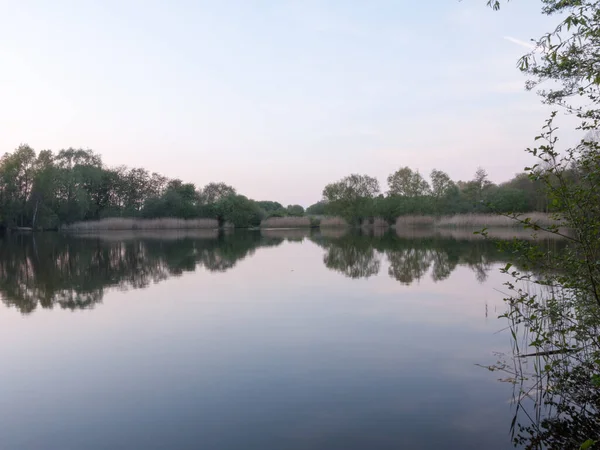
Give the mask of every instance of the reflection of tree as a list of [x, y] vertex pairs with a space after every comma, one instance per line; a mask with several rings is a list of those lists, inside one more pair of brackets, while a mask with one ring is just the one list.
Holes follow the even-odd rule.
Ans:
[[380, 267], [380, 260], [375, 251], [371, 248], [363, 249], [352, 246], [344, 246], [340, 247], [332, 246], [328, 250], [323, 259], [325, 265], [329, 268], [340, 272], [351, 278], [366, 278], [378, 274]]
[[[295, 239], [296, 235], [238, 231], [233, 233], [199, 234], [195, 233], [159, 234], [113, 233], [81, 237], [47, 233], [31, 235], [17, 235], [0, 240], [0, 296], [5, 304], [14, 306], [24, 313], [32, 312], [36, 307], [77, 309], [88, 308], [102, 301], [106, 287], [143, 288], [171, 277], [196, 270], [199, 265], [212, 272], [222, 272], [230, 269], [260, 247], [279, 245], [285, 239]], [[390, 234], [378, 236], [348, 232], [328, 235], [303, 231], [313, 241], [325, 249], [323, 260], [326, 267], [339, 272], [350, 278], [367, 278], [379, 273], [383, 253], [388, 257], [390, 276], [407, 285], [421, 278], [429, 271], [433, 280], [444, 280], [458, 266], [466, 266], [475, 271], [479, 280], [483, 280], [492, 263], [502, 261], [504, 257], [493, 243], [482, 240], [470, 241], [435, 237], [403, 238]]]
[[389, 275], [404, 284], [410, 284], [415, 280], [419, 280], [428, 270], [431, 264], [431, 253], [425, 249], [415, 248], [410, 248], [403, 250], [393, 250], [386, 252], [390, 265], [388, 271]]
[[374, 250], [372, 243], [372, 239], [367, 236], [351, 233], [347, 234], [341, 234], [339, 238], [333, 238], [326, 237], [322, 234], [312, 236], [312, 240], [327, 250], [323, 258], [324, 265], [328, 268], [342, 273], [349, 278], [368, 278], [379, 273], [381, 262], [379, 253]]
[[44, 308], [59, 307], [69, 309], [84, 309], [101, 302], [106, 287], [131, 288], [142, 288], [170, 277], [193, 271], [200, 265], [211, 271], [226, 271], [259, 247], [278, 245], [283, 239], [262, 236], [258, 233], [240, 232], [227, 235], [203, 237], [182, 236], [166, 239], [130, 236], [117, 241], [113, 234], [78, 237], [46, 233], [38, 235], [19, 235], [0, 240], [0, 296], [5, 304], [14, 306], [24, 313], [32, 312], [39, 305]]
[[448, 278], [457, 266], [465, 266], [474, 271], [479, 282], [484, 282], [494, 262], [506, 262], [509, 258], [499, 250], [494, 242], [478, 237], [477, 240], [458, 239], [443, 237], [437, 234], [421, 234], [417, 236], [403, 237], [390, 233], [380, 236], [362, 232], [358, 233], [349, 233], [336, 235], [316, 234], [311, 236], [311, 240], [325, 249], [324, 262], [326, 267], [340, 272], [351, 278], [368, 277], [378, 273], [382, 254], [386, 254], [389, 264], [388, 273], [393, 278], [404, 284], [408, 285], [422, 278], [431, 268], [431, 276], [434, 281], [441, 281]]
[[457, 262], [455, 259], [451, 259], [451, 255], [450, 255], [442, 250], [435, 249], [432, 256], [433, 262], [432, 280], [437, 281], [441, 281], [447, 279], [455, 268], [456, 268]]
[[469, 247], [467, 251], [464, 252], [462, 259], [467, 266], [476, 273], [476, 278], [480, 283], [485, 282], [488, 276], [488, 273], [492, 267], [492, 262], [489, 257], [500, 252], [488, 252], [482, 251], [482, 247], [481, 242], [478, 242], [479, 245], [473, 245]]

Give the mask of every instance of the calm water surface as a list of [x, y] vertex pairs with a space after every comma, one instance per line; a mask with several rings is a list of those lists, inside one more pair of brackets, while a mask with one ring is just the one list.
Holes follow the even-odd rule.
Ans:
[[500, 289], [504, 279], [497, 269], [507, 262], [491, 243], [451, 236], [352, 235], [339, 232], [320, 233], [289, 230], [220, 234], [211, 232], [119, 233], [70, 238], [56, 234], [18, 235], [0, 240], [0, 449], [206, 449], [215, 450], [479, 448], [510, 449], [511, 385], [497, 382], [499, 376], [475, 365], [495, 363], [495, 352], [509, 352], [509, 335], [496, 332], [506, 325], [495, 317], [503, 311]]

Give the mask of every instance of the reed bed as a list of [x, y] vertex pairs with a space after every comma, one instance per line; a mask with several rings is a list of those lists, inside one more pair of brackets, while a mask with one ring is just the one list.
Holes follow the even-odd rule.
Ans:
[[300, 228], [311, 227], [311, 223], [310, 218], [306, 217], [272, 217], [262, 221], [260, 225], [262, 229], [263, 228]]
[[125, 230], [157, 230], [190, 229], [217, 229], [219, 226], [217, 219], [186, 219], [168, 218], [150, 219], [128, 218], [108, 218], [96, 221], [92, 221], [78, 222], [61, 227], [62, 231], [81, 233], [100, 231]]
[[348, 224], [343, 218], [335, 216], [337, 217], [324, 217], [320, 222], [320, 227], [322, 228], [333, 227], [348, 227]]
[[395, 225], [398, 229], [402, 228], [413, 227], [432, 227], [436, 225], [436, 219], [434, 216], [412, 215], [407, 215], [403, 216], [399, 216], [396, 220]]
[[[486, 227], [491, 228], [521, 227], [523, 225], [519, 221], [510, 217], [494, 214], [457, 214], [457, 215], [437, 217], [433, 216], [401, 216], [397, 218], [395, 225], [397, 229], [420, 227], [479, 229]], [[536, 212], [522, 214], [519, 217], [523, 220], [530, 217], [531, 222], [543, 227], [560, 224], [551, 214]]]
[[[517, 227], [522, 226], [519, 222], [510, 217], [494, 214], [459, 214], [457, 215], [441, 217], [435, 221], [435, 226], [440, 227], [469, 228], [496, 227]], [[535, 212], [525, 213], [519, 216], [523, 220], [530, 217], [532, 223], [536, 223], [540, 226], [547, 226], [559, 224], [559, 222], [555, 220], [551, 214]]]

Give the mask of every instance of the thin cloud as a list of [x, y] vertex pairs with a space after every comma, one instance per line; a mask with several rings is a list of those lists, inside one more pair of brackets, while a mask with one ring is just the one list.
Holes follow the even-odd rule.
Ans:
[[519, 39], [509, 36], [504, 36], [504, 39], [515, 44], [528, 49], [531, 50], [535, 50], [536, 46], [530, 42], [523, 41]]

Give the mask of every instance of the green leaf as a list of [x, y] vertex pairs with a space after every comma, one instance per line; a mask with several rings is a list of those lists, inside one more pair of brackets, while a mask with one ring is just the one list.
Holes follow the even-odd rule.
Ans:
[[580, 450], [585, 450], [590, 448], [597, 443], [597, 441], [590, 439], [589, 439], [583, 443], [580, 447]]

